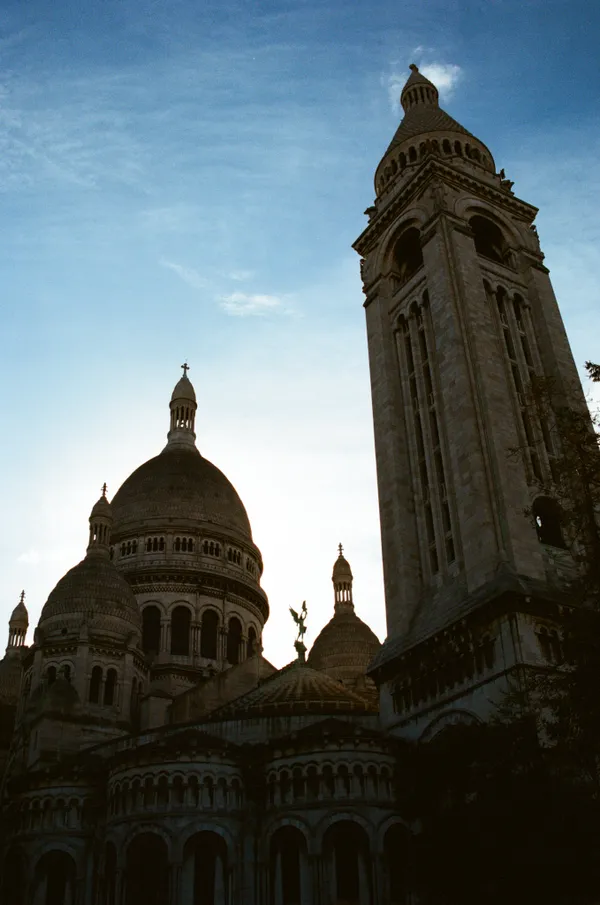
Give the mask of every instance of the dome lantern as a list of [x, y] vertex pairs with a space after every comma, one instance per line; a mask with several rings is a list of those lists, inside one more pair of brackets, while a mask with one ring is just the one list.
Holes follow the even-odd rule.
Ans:
[[13, 611], [9, 621], [9, 637], [7, 651], [24, 646], [29, 622], [28, 613], [25, 603], [25, 593], [23, 589], [21, 593], [19, 601]]
[[349, 612], [354, 612], [354, 607], [352, 597], [352, 587], [353, 577], [350, 566], [348, 562], [343, 555], [343, 547], [341, 543], [338, 545], [339, 555], [333, 567], [332, 580], [334, 587], [334, 608], [336, 613]]
[[184, 372], [173, 391], [170, 403], [170, 428], [168, 434], [167, 450], [174, 448], [195, 448], [196, 435], [194, 430], [197, 405], [195, 391], [193, 386], [187, 375], [189, 368], [186, 362], [181, 366]]
[[110, 505], [106, 497], [107, 484], [103, 483], [101, 496], [92, 509], [89, 519], [89, 541], [87, 551], [87, 555], [98, 555], [109, 559], [109, 549], [112, 524], [112, 513]]
[[405, 113], [412, 107], [417, 104], [439, 107], [439, 95], [436, 86], [420, 72], [416, 64], [412, 63], [409, 68], [411, 69], [411, 73], [403, 88], [401, 95], [401, 103]]

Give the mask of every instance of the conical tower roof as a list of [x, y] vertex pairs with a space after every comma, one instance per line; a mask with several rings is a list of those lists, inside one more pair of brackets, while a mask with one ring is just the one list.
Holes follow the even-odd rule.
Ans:
[[405, 114], [392, 139], [376, 171], [375, 178], [376, 191], [380, 191], [382, 178], [387, 182], [391, 176], [399, 171], [399, 156], [401, 151], [408, 157], [412, 145], [415, 153], [414, 163], [421, 159], [420, 142], [428, 138], [437, 140], [440, 147], [445, 138], [450, 144], [451, 154], [456, 153], [455, 139], [459, 139], [461, 157], [465, 137], [469, 139], [469, 144], [477, 149], [477, 162], [486, 170], [495, 172], [495, 165], [490, 151], [481, 141], [439, 106], [439, 94], [435, 85], [421, 72], [415, 64], [410, 64], [411, 73], [402, 90], [401, 103]]

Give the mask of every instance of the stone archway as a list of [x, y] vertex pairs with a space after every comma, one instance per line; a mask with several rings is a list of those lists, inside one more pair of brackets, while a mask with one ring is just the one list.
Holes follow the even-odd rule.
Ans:
[[75, 905], [76, 885], [76, 869], [74, 860], [69, 854], [61, 850], [53, 850], [43, 855], [37, 863], [34, 874], [34, 892], [31, 905]]
[[372, 905], [372, 886], [370, 850], [368, 837], [364, 829], [354, 821], [340, 820], [329, 827], [323, 838], [323, 851], [329, 895], [328, 903], [332, 905]]
[[155, 833], [149, 832], [135, 836], [127, 848], [125, 886], [125, 905], [166, 905], [169, 901], [169, 863], [167, 846], [163, 838]]
[[270, 890], [269, 905], [308, 905], [312, 900], [309, 877], [306, 839], [301, 831], [295, 826], [286, 825], [276, 830], [271, 839], [269, 857], [269, 884]]
[[227, 846], [224, 839], [216, 833], [207, 830], [198, 832], [188, 839], [184, 846], [179, 905], [227, 905], [230, 901]]

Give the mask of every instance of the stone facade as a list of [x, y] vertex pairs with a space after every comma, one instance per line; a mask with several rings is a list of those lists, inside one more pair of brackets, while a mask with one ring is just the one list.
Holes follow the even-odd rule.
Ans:
[[[535, 664], [536, 656], [525, 649], [518, 627], [524, 619], [559, 620], [560, 574], [548, 566], [561, 551], [543, 544], [543, 521], [559, 521], [548, 500], [544, 517], [526, 517], [525, 511], [536, 507], [540, 483], [550, 481], [557, 450], [551, 424], [536, 416], [526, 402], [532, 379], [549, 377], [572, 407], [583, 407], [585, 402], [533, 223], [537, 210], [516, 197], [503, 172], [497, 174], [490, 151], [439, 108], [437, 89], [414, 68], [401, 96], [406, 116], [376, 172], [376, 199], [368, 225], [355, 244], [362, 261], [373, 404], [388, 627], [388, 639], [370, 671], [383, 690], [382, 715], [387, 726], [403, 734], [418, 735], [451, 709], [482, 718], [507, 687], [507, 676], [524, 663]], [[561, 546], [560, 527], [554, 524], [555, 543]]]
[[298, 658], [279, 671], [262, 656], [262, 631], [270, 609], [260, 583], [262, 563], [244, 506], [229, 480], [195, 447], [196, 396], [186, 370], [172, 393], [167, 447], [129, 476], [109, 504], [105, 488], [91, 512], [87, 556], [60, 580], [44, 607], [30, 647], [25, 644], [28, 621], [23, 595], [10, 620], [8, 652], [0, 664], [0, 754], [3, 766], [0, 901], [4, 905], [410, 905], [417, 901], [411, 869], [411, 835], [418, 831], [418, 815], [402, 812], [409, 783], [402, 736], [427, 741], [452, 723], [486, 719], [503, 698], [510, 676], [524, 666], [547, 666], [561, 657], [559, 623], [567, 606], [561, 576], [573, 569], [549, 500], [532, 523], [522, 512], [535, 501], [536, 479], [550, 473], [556, 452], [545, 423], [530, 421], [522, 395], [533, 375], [551, 376], [574, 406], [585, 405], [534, 228], [535, 208], [517, 199], [487, 147], [439, 108], [436, 88], [414, 68], [401, 97], [406, 115], [376, 171], [376, 198], [365, 233], [356, 241], [365, 289], [389, 635], [383, 646], [354, 611], [351, 568], [341, 550], [333, 568], [334, 612], [305, 660], [303, 615], [299, 616]]

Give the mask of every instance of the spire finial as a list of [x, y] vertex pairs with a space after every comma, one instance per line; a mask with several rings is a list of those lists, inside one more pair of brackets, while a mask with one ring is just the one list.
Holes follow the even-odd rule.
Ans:
[[26, 591], [22, 590], [20, 596], [20, 598], [19, 603], [23, 605], [24, 605], [25, 599], [25, 592]]
[[106, 498], [107, 489], [107, 485], [106, 482], [104, 482], [101, 489], [102, 493], [102, 498]]
[[339, 555], [342, 556], [343, 554], [343, 547], [341, 541], [338, 545]]
[[414, 63], [411, 63], [409, 67], [412, 72], [417, 73], [419, 72], [418, 66]]
[[187, 361], [185, 361], [180, 367], [182, 368], [184, 373], [184, 377], [187, 377], [187, 372], [190, 368], [190, 367], [187, 363]]

